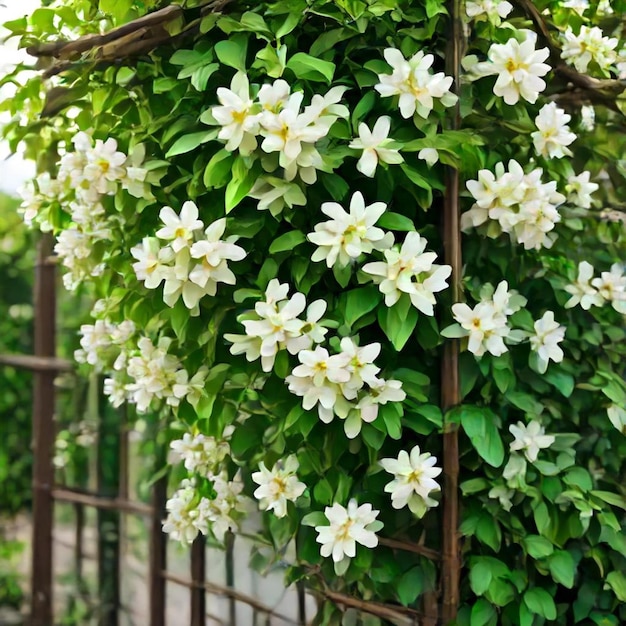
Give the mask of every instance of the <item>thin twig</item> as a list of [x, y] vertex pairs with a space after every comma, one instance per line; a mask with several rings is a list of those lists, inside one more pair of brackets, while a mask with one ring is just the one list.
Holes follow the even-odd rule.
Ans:
[[435, 550], [419, 544], [415, 544], [400, 540], [379, 537], [379, 544], [392, 548], [414, 553], [424, 556], [429, 559], [435, 561], [441, 560], [441, 554]]

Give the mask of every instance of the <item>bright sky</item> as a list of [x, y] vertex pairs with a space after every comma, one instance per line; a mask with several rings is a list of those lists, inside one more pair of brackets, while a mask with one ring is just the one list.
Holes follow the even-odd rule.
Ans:
[[[34, 175], [34, 163], [25, 161], [16, 155], [8, 159], [9, 150], [7, 145], [0, 141], [0, 190], [13, 194], [23, 183]], [[0, 24], [20, 17], [31, 12], [40, 5], [40, 0], [0, 0]], [[4, 76], [9, 69], [21, 60], [27, 58], [26, 52], [17, 51], [17, 39], [15, 38], [5, 43], [0, 42], [0, 77]], [[0, 41], [9, 33], [0, 26]], [[0, 99], [4, 98], [7, 92], [0, 87]]]

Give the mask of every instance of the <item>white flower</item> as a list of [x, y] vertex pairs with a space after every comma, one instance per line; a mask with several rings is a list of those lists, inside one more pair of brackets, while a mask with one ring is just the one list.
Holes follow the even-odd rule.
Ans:
[[281, 110], [287, 101], [291, 93], [290, 85], [284, 79], [277, 79], [272, 85], [268, 84], [264, 84], [260, 89], [257, 98], [263, 109], [269, 111], [276, 113]]
[[289, 391], [303, 398], [303, 409], [309, 410], [318, 405], [318, 413], [321, 420], [325, 423], [331, 422], [334, 416], [334, 409], [338, 400], [343, 394], [340, 384], [348, 382], [351, 378], [351, 373], [348, 369], [349, 356], [344, 354], [330, 355], [326, 349], [319, 346], [312, 350], [303, 350], [297, 354], [301, 364], [295, 367], [291, 375], [287, 376], [285, 380], [289, 387]]
[[618, 263], [614, 263], [611, 267], [609, 272], [602, 272], [600, 277], [592, 279], [591, 284], [598, 290], [598, 294], [605, 300], [611, 303], [614, 309], [622, 314], [626, 314], [626, 276], [624, 273], [624, 267]]
[[262, 176], [256, 182], [248, 194], [249, 197], [259, 200], [257, 207], [260, 211], [268, 209], [273, 216], [278, 216], [285, 206], [292, 208], [297, 205], [302, 206], [306, 205], [306, 197], [300, 186], [297, 183], [289, 182], [279, 178], [268, 176]]
[[568, 123], [571, 119], [570, 115], [566, 114], [564, 110], [557, 107], [556, 103], [552, 102], [543, 106], [540, 110], [538, 115], [535, 119], [535, 124], [538, 130], [530, 134], [532, 136], [535, 149], [539, 155], [549, 158], [561, 158], [572, 153], [566, 146], [570, 145], [576, 138], [575, 134], [571, 132]]
[[377, 381], [376, 375], [380, 372], [380, 368], [374, 365], [374, 361], [380, 353], [381, 348], [381, 344], [377, 343], [373, 343], [359, 348], [352, 338], [348, 337], [344, 337], [340, 342], [341, 354], [347, 361], [346, 368], [350, 374], [350, 378], [345, 384], [346, 387], [351, 388], [356, 391], [360, 390], [365, 384], [370, 385], [375, 385]]
[[400, 509], [408, 505], [410, 510], [419, 517], [423, 517], [428, 508], [437, 506], [438, 502], [430, 497], [431, 492], [439, 491], [440, 487], [434, 479], [441, 474], [442, 469], [435, 466], [437, 459], [428, 453], [422, 453], [417, 445], [409, 453], [403, 450], [399, 454], [397, 459], [380, 459], [380, 465], [388, 472], [394, 475], [394, 480], [386, 485], [385, 492], [390, 493], [393, 509]]
[[513, 38], [509, 39], [506, 44], [492, 44], [488, 52], [489, 61], [476, 64], [472, 70], [479, 76], [497, 75], [497, 79], [493, 90], [495, 95], [503, 98], [506, 104], [514, 106], [521, 98], [531, 103], [535, 103], [539, 95], [546, 87], [546, 83], [541, 77], [548, 73], [551, 67], [543, 62], [549, 57], [548, 47], [535, 50], [536, 34], [526, 30], [526, 38], [521, 44]]
[[607, 409], [607, 414], [609, 419], [611, 423], [618, 431], [624, 435], [626, 435], [626, 409], [623, 407], [616, 404], [611, 404]]
[[549, 361], [562, 362], [564, 354], [558, 344], [564, 339], [565, 327], [558, 324], [554, 319], [554, 313], [551, 311], [546, 311], [540, 320], [535, 321], [534, 326], [535, 334], [530, 339], [531, 349], [538, 353], [539, 371], [542, 373], [546, 371]]
[[207, 294], [212, 296], [216, 294], [218, 282], [232, 285], [236, 284], [236, 278], [233, 272], [228, 268], [227, 260], [239, 261], [245, 258], [246, 254], [245, 250], [236, 244], [221, 240], [226, 226], [226, 218], [222, 218], [212, 223], [205, 231], [205, 239], [195, 242], [191, 247], [191, 258], [201, 260], [189, 273], [189, 280], [205, 290]]
[[130, 250], [131, 255], [138, 261], [132, 265], [138, 280], [143, 281], [146, 289], [156, 289], [168, 274], [170, 270], [169, 264], [173, 257], [173, 254], [170, 249], [161, 249], [157, 240], [153, 238], [145, 237], [140, 245], [135, 246]]
[[[369, 389], [363, 394], [359, 394], [359, 400], [356, 407], [359, 413], [358, 417], [359, 421], [372, 422], [378, 417], [379, 405], [384, 405], [390, 402], [401, 402], [406, 399], [406, 394], [402, 388], [402, 381], [393, 380], [376, 379], [368, 383]], [[347, 424], [351, 417], [346, 420], [346, 429], [348, 428]], [[360, 431], [360, 422], [359, 429], [354, 435], [355, 437]], [[350, 433], [345, 432], [350, 439]]]
[[581, 261], [578, 266], [578, 274], [576, 282], [564, 288], [572, 296], [564, 305], [565, 308], [571, 308], [579, 304], [584, 310], [588, 310], [593, 306], [602, 306], [604, 299], [602, 295], [589, 283], [594, 275], [594, 267], [586, 261]]
[[468, 17], [478, 21], [482, 19], [487, 19], [496, 26], [500, 24], [502, 19], [506, 18], [513, 9], [511, 3], [506, 0], [475, 0], [466, 2], [466, 13]]
[[287, 501], [295, 502], [306, 490], [306, 485], [297, 479], [298, 462], [295, 456], [291, 455], [282, 462], [278, 461], [270, 471], [262, 461], [259, 465], [259, 471], [252, 473], [251, 479], [260, 486], [254, 491], [254, 497], [258, 499], [262, 510], [273, 510], [277, 518], [281, 518], [287, 516]]
[[618, 59], [615, 50], [618, 44], [618, 39], [603, 36], [601, 29], [595, 26], [590, 28], [582, 24], [578, 35], [574, 35], [572, 28], [568, 27], [562, 38], [563, 44], [561, 57], [573, 65], [578, 71], [583, 73], [587, 72], [589, 63], [593, 61], [603, 70], [607, 70]]
[[464, 303], [457, 303], [452, 306], [452, 310], [454, 318], [466, 332], [469, 338], [468, 345], [468, 350], [477, 356], [482, 356], [486, 351], [495, 356], [500, 356], [508, 350], [504, 342], [510, 331], [506, 321], [506, 317], [496, 310], [492, 302], [485, 301], [477, 304], [473, 309]]
[[569, 176], [568, 183], [565, 188], [568, 195], [567, 199], [569, 203], [585, 209], [591, 208], [592, 200], [591, 194], [598, 190], [599, 184], [590, 181], [590, 171], [584, 171], [577, 176], [573, 175]]
[[358, 506], [355, 499], [351, 499], [347, 508], [337, 503], [325, 508], [325, 515], [331, 525], [318, 526], [314, 527], [318, 534], [317, 542], [321, 544], [320, 552], [323, 557], [332, 556], [334, 562], [339, 563], [346, 557], [351, 558], [356, 556], [356, 544], [358, 543], [372, 549], [378, 545], [378, 539], [375, 533], [382, 528], [382, 523], [375, 520], [380, 512], [373, 509], [370, 503]]
[[360, 192], [355, 192], [352, 197], [348, 214], [338, 203], [330, 202], [322, 203], [321, 211], [333, 219], [315, 225], [315, 232], [308, 234], [308, 239], [319, 247], [312, 256], [313, 261], [325, 260], [329, 268], [335, 265], [346, 266], [354, 259], [358, 258], [362, 254], [367, 254], [375, 250], [382, 250], [390, 246], [393, 240], [392, 235], [374, 226], [376, 222], [386, 210], [386, 203], [377, 202], [365, 207], [364, 198]]
[[431, 167], [438, 162], [439, 158], [439, 154], [437, 150], [433, 148], [422, 148], [418, 153], [418, 158], [426, 161], [427, 165]]
[[219, 139], [226, 142], [225, 150], [232, 152], [238, 149], [243, 154], [250, 154], [257, 146], [256, 135], [259, 131], [258, 122], [258, 115], [253, 113], [253, 103], [249, 91], [249, 82], [245, 73], [237, 72], [231, 82], [230, 90], [223, 87], [217, 88], [217, 97], [221, 106], [214, 106], [211, 110], [212, 116], [222, 127], [218, 135]]
[[434, 61], [434, 56], [430, 54], [425, 55], [423, 51], [419, 51], [409, 60], [405, 59], [399, 49], [389, 48], [384, 51], [385, 60], [392, 68], [392, 74], [384, 74], [378, 76], [380, 83], [374, 87], [383, 97], [399, 95], [399, 106], [402, 117], [409, 118], [416, 112], [425, 119], [434, 107], [434, 98], [440, 99], [444, 106], [451, 106], [455, 104], [458, 97], [449, 90], [454, 80], [443, 73], [431, 74], [430, 69]]
[[373, 177], [379, 161], [389, 164], [398, 164], [403, 162], [403, 157], [399, 154], [398, 149], [387, 147], [394, 141], [388, 137], [391, 121], [388, 116], [382, 116], [376, 122], [371, 132], [366, 123], [360, 123], [358, 128], [359, 134], [358, 139], [354, 139], [349, 145], [350, 148], [362, 150], [362, 154], [357, 164], [357, 170], [369, 177]]
[[95, 146], [86, 152], [87, 163], [84, 169], [83, 175], [86, 180], [92, 183], [95, 189], [101, 194], [109, 194], [114, 193], [115, 187], [109, 184], [121, 180], [127, 174], [124, 167], [127, 157], [124, 153], [117, 150], [117, 143], [115, 139], [110, 138], [105, 141], [100, 140], [96, 140]]
[[199, 433], [194, 436], [189, 433], [185, 433], [182, 439], [171, 441], [170, 447], [178, 458], [183, 461], [185, 467], [188, 471], [197, 473], [206, 478], [212, 479], [218, 471], [219, 466], [229, 453], [230, 448], [227, 442], [217, 440], [213, 437], [207, 436]]
[[589, 8], [589, 0], [567, 0], [563, 3], [563, 7], [569, 8], [575, 11], [582, 16], [585, 11]]
[[103, 385], [103, 392], [109, 399], [109, 401], [113, 407], [117, 408], [123, 405], [128, 400], [128, 396], [125, 382], [118, 378], [112, 377], [114, 378], [105, 378]]
[[591, 105], [583, 105], [580, 110], [581, 119], [580, 124], [581, 129], [588, 131], [592, 131], [595, 126], [595, 108]]
[[408, 294], [414, 307], [426, 315], [433, 316], [434, 312], [433, 306], [436, 302], [434, 294], [447, 288], [447, 279], [451, 273], [451, 267], [447, 265], [437, 265], [433, 263], [437, 256], [435, 252], [424, 252], [427, 241], [416, 232], [408, 232], [400, 249], [396, 246], [384, 252], [385, 262], [375, 262], [366, 264], [363, 268], [364, 272], [370, 275], [375, 283], [379, 285], [379, 289], [385, 296], [385, 306], [391, 306], [397, 302], [403, 293]]
[[511, 498], [515, 495], [515, 491], [503, 485], [499, 485], [492, 488], [488, 493], [488, 497], [494, 499], [498, 499], [500, 505], [504, 510], [508, 512], [512, 508], [512, 504]]
[[201, 229], [205, 226], [199, 218], [198, 208], [193, 201], [187, 201], [183, 204], [179, 217], [171, 207], [163, 207], [158, 215], [165, 226], [156, 232], [156, 237], [168, 241], [172, 241], [170, 245], [174, 252], [178, 253], [184, 248], [188, 247], [193, 239], [194, 231]]
[[510, 425], [509, 430], [515, 439], [510, 445], [510, 451], [523, 451], [528, 461], [532, 463], [536, 461], [540, 449], [549, 448], [555, 441], [554, 435], [546, 435], [544, 427], [537, 420], [533, 420], [526, 426], [523, 422], [519, 421], [516, 425]]

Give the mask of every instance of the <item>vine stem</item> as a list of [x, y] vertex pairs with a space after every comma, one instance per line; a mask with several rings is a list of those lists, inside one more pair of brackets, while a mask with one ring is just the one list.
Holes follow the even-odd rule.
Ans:
[[[444, 419], [443, 450], [443, 504], [441, 584], [442, 596], [441, 618], [444, 624], [454, 621], [458, 612], [461, 563], [459, 532], [459, 505], [458, 482], [459, 468], [458, 425]], [[444, 200], [443, 227], [444, 259], [452, 267], [451, 282], [451, 292], [453, 303], [460, 300], [462, 269], [459, 198], [459, 174], [457, 169], [449, 166], [446, 173], [446, 190]], [[460, 64], [464, 39], [462, 19], [462, 0], [450, 0], [451, 30], [446, 58], [447, 74], [453, 76], [455, 92], [459, 98], [452, 112], [450, 127], [454, 130], [460, 129]], [[459, 356], [459, 340], [450, 340], [444, 344], [441, 376], [442, 380], [441, 401], [444, 414], [451, 408], [460, 403]]]

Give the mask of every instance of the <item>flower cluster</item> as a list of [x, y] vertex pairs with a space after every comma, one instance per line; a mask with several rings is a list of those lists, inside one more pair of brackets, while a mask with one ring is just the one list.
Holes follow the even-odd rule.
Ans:
[[410, 118], [416, 113], [423, 118], [427, 117], [434, 107], [434, 100], [438, 98], [444, 107], [453, 106], [457, 101], [457, 96], [449, 90], [454, 79], [441, 72], [433, 74], [430, 70], [434, 62], [434, 55], [419, 51], [407, 61], [400, 50], [393, 48], [387, 48], [383, 53], [385, 59], [392, 69], [392, 74], [377, 75], [380, 82], [374, 88], [384, 97], [399, 96], [398, 107], [403, 118]]
[[540, 155], [547, 158], [561, 158], [564, 156], [571, 156], [571, 152], [567, 147], [576, 139], [576, 135], [572, 132], [567, 124], [571, 120], [571, 116], [561, 109], [553, 102], [543, 106], [540, 110], [538, 115], [535, 119], [535, 124], [538, 130], [531, 134], [536, 152]]
[[168, 406], [178, 406], [183, 398], [195, 405], [200, 398], [207, 372], [206, 368], [201, 368], [191, 379], [178, 358], [168, 352], [172, 342], [169, 337], [161, 337], [155, 346], [150, 338], [144, 336], [139, 339], [134, 349], [129, 349], [123, 359], [117, 358], [112, 377], [105, 379], [104, 392], [115, 407], [119, 406], [126, 401], [137, 405], [137, 412], [144, 413], [153, 408], [160, 401], [165, 401]]
[[238, 477], [229, 481], [227, 475], [223, 474], [212, 479], [213, 498], [209, 498], [201, 494], [194, 479], [184, 479], [178, 489], [166, 503], [167, 516], [163, 524], [163, 531], [170, 535], [172, 539], [188, 544], [193, 542], [199, 533], [207, 535], [211, 532], [216, 539], [223, 541], [227, 530], [236, 530], [238, 526], [238, 519], [245, 510], [245, 500], [241, 493], [244, 485]]
[[388, 472], [394, 475], [394, 480], [386, 485], [385, 491], [391, 494], [393, 509], [400, 509], [407, 505], [413, 514], [422, 518], [428, 509], [438, 505], [437, 501], [430, 497], [431, 492], [440, 491], [440, 487], [434, 479], [441, 474], [442, 469], [435, 466], [437, 459], [428, 453], [421, 453], [419, 446], [414, 446], [410, 453], [401, 450], [397, 459], [382, 459], [379, 464]]
[[[348, 117], [348, 109], [340, 103], [346, 87], [335, 87], [325, 95], [314, 95], [309, 105], [303, 107], [304, 93], [300, 91], [291, 92], [291, 86], [282, 78], [261, 87], [255, 100], [251, 97], [249, 80], [245, 73], [239, 72], [233, 77], [230, 88], [219, 87], [217, 91], [219, 104], [210, 109], [210, 117], [206, 121], [221, 126], [217, 137], [226, 144], [226, 150], [231, 152], [238, 150], [243, 155], [253, 154], [261, 159], [264, 171], [271, 173], [282, 167], [282, 178], [289, 183], [298, 177], [303, 183], [312, 184], [317, 180], [317, 170], [329, 169], [316, 146], [318, 142], [326, 137], [336, 119]], [[293, 188], [298, 188], [297, 184], [284, 184], [279, 176], [261, 178], [255, 191], [260, 201], [266, 205], [277, 202]], [[296, 192], [292, 197], [293, 204], [305, 204]], [[264, 194], [260, 194], [261, 186], [270, 188]], [[275, 187], [274, 178], [281, 182]], [[266, 194], [272, 195], [272, 199], [266, 198]], [[277, 203], [274, 208], [279, 211]]]
[[74, 150], [65, 152], [58, 164], [58, 176], [56, 180], [47, 175], [41, 175], [23, 189], [21, 210], [27, 224], [38, 222], [42, 230], [50, 230], [49, 213], [52, 206], [60, 206], [62, 210], [69, 214], [72, 224], [60, 232], [55, 250], [68, 271], [63, 278], [66, 289], [73, 290], [87, 278], [101, 275], [104, 269], [102, 259], [104, 252], [103, 242], [111, 239], [112, 221], [107, 218], [103, 200], [106, 196], [112, 196], [121, 188], [137, 198], [151, 198], [147, 180], [148, 170], [142, 167], [145, 152], [142, 146], [137, 146], [131, 154], [127, 155], [119, 150], [115, 139], [94, 140], [87, 134], [79, 131], [72, 140]]
[[594, 63], [602, 70], [607, 70], [617, 61], [617, 54], [615, 50], [618, 44], [618, 39], [604, 36], [600, 28], [581, 25], [578, 35], [575, 35], [571, 27], [567, 28], [562, 39], [563, 47], [561, 57], [574, 66], [578, 71], [583, 73], [587, 72], [590, 62]]
[[424, 252], [428, 242], [416, 232], [408, 232], [401, 246], [395, 246], [384, 251], [385, 261], [367, 263], [362, 269], [379, 287], [380, 292], [385, 295], [385, 304], [390, 307], [397, 302], [403, 294], [407, 294], [413, 306], [424, 314], [430, 316], [434, 316], [435, 293], [442, 291], [448, 287], [447, 280], [451, 273], [451, 267], [447, 265], [440, 265], [433, 263], [438, 256], [433, 252]]
[[[289, 285], [280, 283], [277, 279], [272, 279], [268, 284], [265, 294], [266, 299], [255, 304], [254, 312], [246, 313], [239, 318], [245, 329], [246, 335], [225, 334], [224, 338], [233, 344], [230, 349], [232, 354], [245, 354], [248, 361], [254, 361], [260, 357], [263, 371], [268, 372], [272, 370], [278, 351], [286, 349], [291, 354], [297, 354], [324, 340], [327, 330], [319, 321], [325, 312], [327, 304], [324, 300], [316, 300], [307, 307], [305, 296], [298, 292], [288, 298]], [[306, 320], [298, 317], [306, 309]]]
[[106, 319], [102, 320], [98, 319], [93, 325], [89, 324], [82, 325], [79, 332], [81, 336], [80, 342], [81, 348], [75, 351], [74, 356], [77, 362], [92, 365], [96, 371], [102, 371], [109, 366], [119, 370], [125, 365], [126, 359], [125, 346], [133, 336], [135, 332], [135, 326], [133, 322], [128, 320], [116, 324]]
[[521, 43], [512, 37], [504, 44], [492, 44], [488, 52], [488, 61], [480, 62], [474, 57], [467, 57], [464, 61], [464, 65], [474, 79], [493, 75], [497, 76], [493, 91], [496, 96], [502, 97], [507, 105], [516, 105], [521, 98], [531, 103], [535, 103], [539, 95], [546, 87], [546, 83], [541, 77], [545, 76], [552, 68], [544, 62], [549, 56], [548, 48], [535, 49], [537, 38], [536, 33], [529, 31], [518, 31], [526, 37]]
[[[246, 255], [245, 250], [234, 243], [235, 237], [222, 241], [226, 226], [226, 219], [222, 218], [212, 223], [203, 232], [204, 224], [200, 219], [197, 206], [192, 201], [186, 201], [178, 216], [171, 207], [163, 207], [159, 215], [163, 225], [156, 233], [156, 238], [145, 238], [141, 244], [131, 248], [131, 254], [138, 261], [132, 265], [137, 277], [149, 289], [156, 289], [163, 281], [163, 301], [172, 308], [180, 298], [193, 315], [199, 315], [199, 302], [206, 295], [215, 296], [218, 283], [234, 285], [237, 281], [227, 262], [242, 260]], [[169, 242], [163, 246], [158, 240]]]
[[475, 21], [487, 20], [497, 26], [508, 16], [513, 9], [512, 4], [506, 0], [475, 0], [473, 1], [468, 1], [465, 8], [467, 16]]
[[259, 465], [259, 471], [252, 473], [251, 478], [259, 486], [254, 492], [254, 497], [258, 499], [262, 510], [272, 510], [277, 517], [281, 518], [287, 516], [287, 501], [295, 502], [306, 490], [306, 485], [298, 480], [297, 472], [299, 465], [295, 456], [291, 455], [284, 460], [276, 463], [270, 471], [262, 461]]
[[526, 304], [526, 299], [513, 290], [509, 291], [507, 282], [502, 280], [494, 291], [490, 284], [484, 285], [481, 294], [481, 300], [473, 309], [464, 303], [457, 303], [452, 306], [453, 317], [461, 326], [456, 328], [457, 336], [468, 337], [468, 350], [477, 356], [481, 356], [487, 352], [497, 357], [508, 351], [505, 341], [514, 342], [520, 341], [522, 337], [519, 332], [511, 329], [507, 319]]
[[185, 433], [182, 438], [171, 442], [170, 447], [176, 460], [182, 461], [186, 470], [195, 473], [205, 478], [211, 479], [218, 475], [223, 461], [230, 453], [230, 447], [227, 442], [201, 433], [194, 434]]
[[571, 308], [579, 304], [584, 310], [588, 310], [593, 306], [602, 306], [608, 302], [618, 312], [626, 315], [626, 275], [623, 266], [618, 263], [612, 265], [609, 272], [601, 272], [600, 277], [594, 277], [595, 270], [593, 266], [586, 261], [579, 262], [577, 280], [564, 288], [572, 297], [564, 304], [565, 308]]
[[539, 249], [543, 247], [551, 247], [557, 235], [552, 232], [555, 226], [561, 219], [557, 207], [565, 201], [565, 196], [557, 192], [555, 180], [543, 183], [541, 179], [543, 170], [538, 167], [526, 175], [520, 163], [512, 159], [506, 172], [503, 162], [496, 165], [495, 174], [489, 170], [479, 170], [477, 180], [470, 180], [466, 184], [476, 203], [461, 218], [461, 226], [464, 231], [484, 225], [486, 234], [491, 237], [497, 237], [503, 232], [508, 233], [512, 240], [524, 245], [525, 249]]
[[392, 402], [401, 402], [406, 396], [400, 381], [379, 379], [377, 375], [381, 369], [373, 363], [380, 352], [381, 346], [377, 342], [359, 348], [352, 338], [344, 337], [340, 343], [340, 352], [331, 356], [325, 348], [319, 346], [314, 350], [304, 350], [298, 353], [300, 363], [286, 379], [290, 391], [303, 399], [303, 408], [308, 411], [317, 405], [319, 418], [325, 423], [330, 423], [335, 416], [345, 420], [344, 429], [347, 437], [352, 438], [357, 436], [361, 430], [362, 422], [373, 422], [378, 415], [379, 406]]
[[564, 189], [568, 195], [567, 199], [569, 203], [581, 208], [591, 208], [592, 202], [592, 194], [599, 189], [599, 184], [590, 181], [590, 171], [585, 171], [578, 175], [572, 175], [568, 177], [568, 182]]

